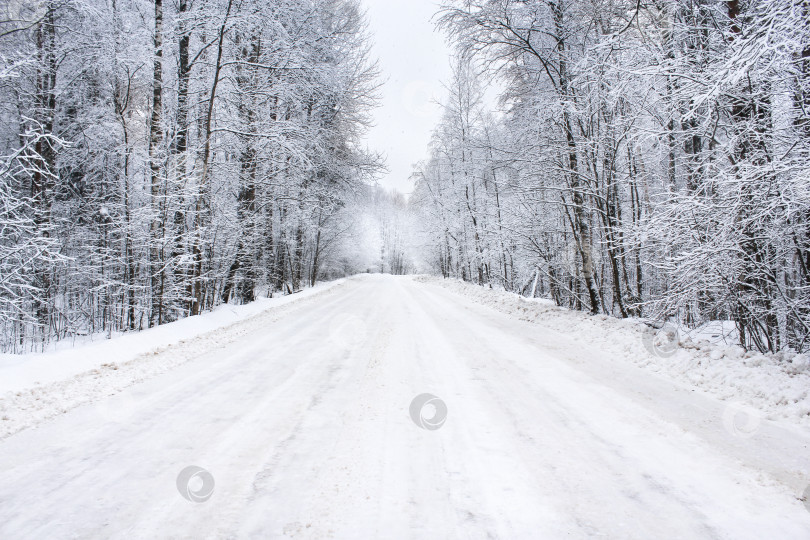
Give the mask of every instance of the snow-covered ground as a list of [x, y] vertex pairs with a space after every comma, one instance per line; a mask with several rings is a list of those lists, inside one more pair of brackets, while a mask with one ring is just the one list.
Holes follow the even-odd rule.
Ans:
[[0, 439], [62, 413], [84, 403], [105, 398], [132, 384], [168, 370], [198, 356], [207, 349], [239, 338], [263, 324], [286, 313], [284, 306], [322, 295], [345, 280], [338, 280], [320, 284], [293, 295], [260, 299], [248, 305], [223, 305], [211, 312], [135, 333], [84, 343], [73, 349], [58, 346], [48, 353], [20, 355], [0, 354]]
[[[595, 538], [810, 538], [810, 513], [800, 499], [810, 479], [810, 436], [805, 419], [807, 375], [799, 360], [789, 369], [775, 359], [738, 354], [713, 346], [691, 343], [666, 358], [650, 354], [638, 323], [577, 314], [503, 293], [430, 278], [359, 276], [283, 306], [274, 306], [229, 324], [144, 351], [122, 339], [108, 341], [115, 367], [92, 365], [90, 373], [69, 367], [45, 380], [34, 393], [21, 382], [3, 401], [3, 431], [12, 434], [0, 442], [0, 538]], [[795, 402], [778, 397], [796, 391]]]
[[650, 346], [658, 333], [639, 319], [619, 319], [603, 315], [593, 316], [584, 312], [563, 309], [546, 299], [527, 299], [512, 293], [484, 288], [457, 280], [446, 280], [429, 276], [417, 276], [418, 281], [440, 285], [469, 299], [524, 320], [537, 323], [545, 328], [577, 336], [579, 341], [621, 360], [638, 365], [708, 392], [729, 403], [729, 407], [750, 418], [737, 418], [738, 422], [755, 424], [762, 417], [774, 420], [784, 420], [810, 427], [810, 355], [785, 352], [766, 354], [751, 351], [747, 352], [732, 343], [736, 332], [729, 321], [716, 321], [697, 330], [678, 329], [677, 338], [678, 344], [670, 349], [658, 350]]

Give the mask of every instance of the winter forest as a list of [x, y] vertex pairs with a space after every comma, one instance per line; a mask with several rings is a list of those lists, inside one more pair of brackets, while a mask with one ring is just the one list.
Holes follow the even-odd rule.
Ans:
[[[558, 305], [621, 317], [637, 316], [695, 326], [714, 320], [733, 320], [745, 348], [771, 352], [787, 348], [807, 351], [810, 323], [810, 4], [807, 0], [632, 0], [580, 0], [534, 1], [494, 0], [449, 3], [439, 14], [438, 23], [459, 50], [444, 119], [436, 131], [430, 158], [419, 167], [411, 203], [429, 225], [426, 241], [432, 247], [431, 267], [444, 275], [497, 286], [526, 295], [551, 297]], [[484, 106], [482, 74], [499, 80], [504, 88], [499, 115]]]
[[441, 119], [424, 160], [413, 165], [413, 192], [404, 197], [374, 184], [385, 171], [385, 157], [363, 142], [380, 84], [361, 4], [354, 0], [2, 0], [0, 14], [0, 350], [25, 353], [74, 336], [139, 330], [201, 313], [223, 303], [247, 303], [259, 297], [293, 293], [316, 282], [362, 272], [431, 273], [552, 301], [573, 310], [697, 327], [711, 321], [732, 321], [744, 348], [764, 352], [810, 348], [810, 0], [455, 0], [442, 4], [433, 20], [456, 50]]
[[350, 240], [353, 208], [378, 196], [368, 186], [381, 159], [357, 146], [375, 98], [375, 68], [368, 55], [362, 15], [355, 1], [176, 0], [171, 1], [63, 0], [6, 2], [0, 29], [0, 69], [2, 209], [0, 325], [4, 350], [22, 350], [73, 334], [141, 329], [197, 314], [225, 301], [250, 302], [258, 295], [293, 292], [310, 282], [359, 271]]

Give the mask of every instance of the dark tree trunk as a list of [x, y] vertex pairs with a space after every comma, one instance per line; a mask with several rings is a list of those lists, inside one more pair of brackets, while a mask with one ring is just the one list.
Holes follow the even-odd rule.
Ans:
[[[34, 128], [36, 132], [34, 168], [31, 185], [31, 192], [34, 209], [34, 222], [39, 233], [46, 238], [50, 236], [51, 209], [56, 171], [56, 154], [52, 137], [54, 129], [56, 105], [56, 95], [55, 91], [57, 70], [56, 45], [55, 5], [49, 2], [42, 20], [36, 30], [37, 61], [36, 76], [35, 117], [37, 124]], [[36, 290], [34, 305], [34, 313], [44, 341], [48, 330], [50, 315], [52, 288], [50, 269], [47, 264], [40, 262], [35, 267], [33, 278], [33, 285]]]
[[149, 327], [161, 324], [163, 320], [163, 291], [162, 230], [164, 226], [162, 221], [160, 147], [162, 143], [163, 136], [161, 123], [162, 119], [162, 68], [163, 50], [162, 35], [163, 11], [162, 0], [154, 0], [154, 54], [152, 92], [152, 106], [148, 147], [150, 174], [151, 211], [149, 256], [150, 265], [151, 305], [149, 320]]

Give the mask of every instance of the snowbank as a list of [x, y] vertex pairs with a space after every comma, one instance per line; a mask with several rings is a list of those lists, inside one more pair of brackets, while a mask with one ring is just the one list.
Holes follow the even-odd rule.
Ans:
[[448, 280], [431, 276], [415, 276], [416, 280], [441, 286], [481, 304], [559, 332], [571, 335], [592, 347], [678, 381], [684, 382], [701, 389], [721, 399], [752, 407], [762, 412], [763, 416], [773, 420], [785, 419], [810, 427], [810, 354], [797, 355], [789, 352], [770, 354], [746, 351], [738, 346], [709, 341], [711, 336], [680, 331], [676, 333], [677, 343], [673, 342], [671, 348], [659, 347], [660, 332], [650, 328], [640, 319], [619, 319], [604, 315], [592, 315], [559, 307], [548, 299], [527, 299], [513, 293], [486, 288], [456, 280]]
[[313, 287], [292, 295], [269, 299], [261, 299], [246, 305], [222, 305], [213, 311], [146, 330], [86, 344], [73, 348], [28, 355], [0, 355], [0, 439], [81, 405], [116, 393], [128, 386], [167, 371], [196, 357], [233, 341], [243, 335], [271, 322], [290, 310], [326, 294], [348, 280], [340, 279]]

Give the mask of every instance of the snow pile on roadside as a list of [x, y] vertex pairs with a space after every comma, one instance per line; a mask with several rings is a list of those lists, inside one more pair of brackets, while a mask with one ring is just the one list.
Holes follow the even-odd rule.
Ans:
[[158, 375], [229, 343], [248, 333], [255, 332], [287, 314], [329, 294], [349, 278], [321, 284], [293, 295], [270, 299], [261, 299], [243, 306], [225, 305], [211, 312], [135, 333], [71, 349], [22, 356], [0, 355], [0, 440], [21, 430], [38, 424], [83, 404], [108, 397], [131, 385]]
[[87, 341], [70, 348], [69, 342], [58, 342], [54, 349], [45, 353], [13, 354], [0, 354], [0, 396], [9, 392], [66, 379], [92, 369], [97, 369], [106, 364], [127, 362], [139, 355], [152, 351], [157, 348], [173, 345], [259, 314], [269, 309], [281, 306], [321, 292], [345, 281], [345, 280], [322, 283], [293, 295], [259, 299], [247, 305], [221, 305], [209, 312], [138, 332], [133, 332], [95, 341]]
[[744, 351], [740, 346], [730, 346], [701, 339], [692, 340], [683, 332], [679, 333], [679, 344], [670, 351], [657, 350], [651, 345], [656, 337], [656, 330], [650, 328], [638, 319], [619, 319], [604, 315], [592, 315], [559, 307], [548, 299], [527, 299], [513, 293], [486, 288], [456, 280], [448, 280], [431, 276], [416, 276], [416, 280], [441, 286], [476, 302], [555, 331], [575, 337], [589, 348], [605, 352], [610, 356], [625, 359], [643, 367], [706, 391], [721, 399], [758, 409], [769, 419], [787, 419], [797, 423], [810, 426], [810, 355], [787, 352], [772, 354]]

